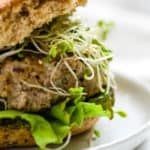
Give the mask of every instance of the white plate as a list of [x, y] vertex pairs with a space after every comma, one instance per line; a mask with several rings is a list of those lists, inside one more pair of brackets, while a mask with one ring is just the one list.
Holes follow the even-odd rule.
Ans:
[[99, 121], [96, 125], [96, 128], [100, 130], [101, 132], [101, 137], [91, 142], [91, 148], [89, 148], [89, 138], [91, 134], [90, 132], [74, 137], [69, 145], [66, 149], [67, 150], [79, 150], [83, 149], [94, 150], [130, 150], [137, 147], [138, 145], [142, 143], [149, 133], [150, 127], [150, 93], [148, 89], [141, 84], [137, 83], [134, 79], [122, 76], [123, 75], [116, 74], [116, 78], [118, 86], [118, 88], [116, 92], [116, 102], [115, 109], [121, 109], [127, 112], [128, 116], [126, 119], [120, 118], [119, 116], [115, 116], [114, 120], [112, 121], [102, 118]]

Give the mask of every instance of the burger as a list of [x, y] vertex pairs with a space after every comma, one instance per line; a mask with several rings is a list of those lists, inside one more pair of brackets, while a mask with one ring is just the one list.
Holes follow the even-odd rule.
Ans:
[[37, 146], [41, 149], [47, 149], [47, 145], [56, 144], [60, 145], [59, 149], [63, 149], [68, 143], [72, 135], [79, 134], [90, 129], [97, 121], [99, 117], [113, 118], [114, 93], [112, 76], [109, 69], [109, 63], [112, 59], [112, 52], [103, 45], [100, 35], [96, 35], [98, 28], [105, 34], [106, 32], [102, 26], [103, 22], [99, 22], [99, 27], [95, 29], [85, 25], [79, 20], [71, 16], [77, 6], [84, 5], [87, 0], [1, 0], [0, 3], [0, 148], [19, 147], [28, 147]]

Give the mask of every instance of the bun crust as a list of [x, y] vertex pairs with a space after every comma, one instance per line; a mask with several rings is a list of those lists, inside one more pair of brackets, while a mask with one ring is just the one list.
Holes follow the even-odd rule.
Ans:
[[86, 131], [92, 128], [98, 120], [98, 118], [90, 118], [92, 119], [88, 119], [84, 120], [82, 127], [76, 127], [72, 128], [72, 135], [77, 135]]
[[[30, 147], [35, 146], [35, 142], [33, 138], [29, 129], [24, 127], [19, 128], [17, 127], [18, 128], [1, 127], [0, 130], [0, 148], [18, 147]], [[88, 130], [94, 126], [98, 119], [96, 118], [91, 118], [93, 119], [88, 119], [84, 121], [83, 126], [79, 128], [75, 127], [76, 128], [72, 128], [72, 135], [76, 135], [84, 132]]]
[[0, 34], [1, 32], [0, 41], [0, 50], [4, 47], [16, 45], [17, 43], [21, 43], [24, 39], [26, 37], [30, 36], [31, 33], [34, 29], [42, 27], [43, 25], [48, 23], [54, 18], [62, 15], [69, 14], [73, 12], [77, 6], [82, 5], [86, 3], [86, 0], [0, 0]]

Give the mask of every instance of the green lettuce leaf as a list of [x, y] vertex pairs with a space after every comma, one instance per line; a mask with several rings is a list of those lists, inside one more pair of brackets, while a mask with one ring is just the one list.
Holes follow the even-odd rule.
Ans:
[[79, 103], [80, 101], [84, 101], [85, 100], [85, 96], [83, 96], [84, 88], [83, 87], [80, 87], [76, 88], [70, 88], [69, 91], [71, 95], [71, 98], [70, 98], [73, 102], [75, 104]]
[[63, 123], [65, 124], [69, 124], [70, 122], [70, 114], [64, 109], [66, 109], [66, 105], [69, 100], [70, 99], [66, 99], [66, 100], [58, 104], [53, 106], [50, 111], [49, 115], [55, 118], [56, 119], [57, 119]]
[[84, 119], [84, 113], [83, 108], [79, 107], [79, 105], [77, 106], [76, 107], [74, 111], [71, 116], [71, 126], [73, 127], [77, 126], [78, 127], [82, 126]]
[[97, 105], [93, 103], [83, 102], [81, 102], [76, 105], [76, 109], [74, 111], [71, 116], [71, 125], [72, 127], [76, 126], [78, 127], [82, 126], [84, 119], [92, 118], [96, 117], [100, 117], [104, 116], [110, 118], [111, 118], [111, 113], [108, 109], [107, 111], [103, 109], [104, 108], [100, 105]]
[[10, 119], [14, 119], [19, 117], [19, 118], [27, 121], [31, 126], [31, 130], [32, 136], [33, 136], [36, 143], [40, 148], [40, 149], [45, 150], [47, 145], [51, 143], [57, 143], [58, 141], [58, 139], [49, 122], [47, 121], [42, 117], [37, 115], [29, 114], [22, 113], [17, 111], [13, 111], [9, 110], [10, 111], [0, 111], [0, 119], [6, 119], [6, 118]]
[[70, 131], [70, 127], [59, 122], [55, 122], [57, 121], [51, 123], [51, 124], [54, 131], [57, 137], [57, 144], [61, 144], [63, 141], [63, 139], [67, 136]]
[[80, 110], [82, 108], [84, 112], [84, 117], [85, 119], [90, 118], [96, 117], [105, 116], [109, 118], [111, 117], [111, 112], [108, 110], [104, 110], [102, 106], [100, 104], [98, 105], [94, 104], [96, 103], [81, 102], [80, 101], [79, 106]]
[[[72, 127], [76, 126], [78, 127], [82, 126], [84, 119], [92, 118], [97, 117], [103, 117], [101, 116], [107, 117], [111, 119], [112, 117], [112, 111], [106, 108], [106, 109], [100, 104], [96, 102], [99, 101], [103, 102], [102, 101], [104, 98], [104, 96], [103, 95], [100, 99], [99, 95], [97, 98], [93, 99], [96, 103], [92, 102], [92, 100], [88, 101], [90, 102], [84, 102], [85, 97], [84, 97], [83, 93], [84, 89], [83, 87], [78, 87], [80, 88], [70, 88], [69, 91], [71, 95], [71, 97], [69, 97], [65, 100], [64, 101], [54, 105], [49, 112], [47, 112], [46, 118], [49, 118], [51, 122], [51, 118], [55, 118], [58, 121], [64, 124], [68, 125]], [[109, 100], [108, 98], [107, 100]], [[102, 97], [102, 100], [101, 99]]]

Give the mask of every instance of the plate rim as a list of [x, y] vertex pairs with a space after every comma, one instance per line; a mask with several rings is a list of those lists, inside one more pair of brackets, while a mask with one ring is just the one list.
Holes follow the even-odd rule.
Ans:
[[[135, 131], [127, 136], [123, 137], [123, 138], [116, 140], [112, 140], [114, 141], [104, 144], [100, 145], [87, 148], [83, 149], [86, 150], [101, 150], [105, 148], [109, 148], [116, 145], [123, 143], [129, 140], [135, 138], [133, 137], [137, 137], [140, 134], [144, 133], [145, 131], [150, 130], [150, 118], [149, 121], [143, 125]], [[124, 79], [126, 80], [132, 84], [139, 86], [137, 87], [142, 87], [144, 91], [150, 95], [150, 89], [142, 82], [136, 80], [136, 78], [130, 77], [132, 76], [126, 74], [126, 75], [118, 71], [112, 71], [114, 72], [114, 76], [117, 77], [122, 78], [120, 79]]]

